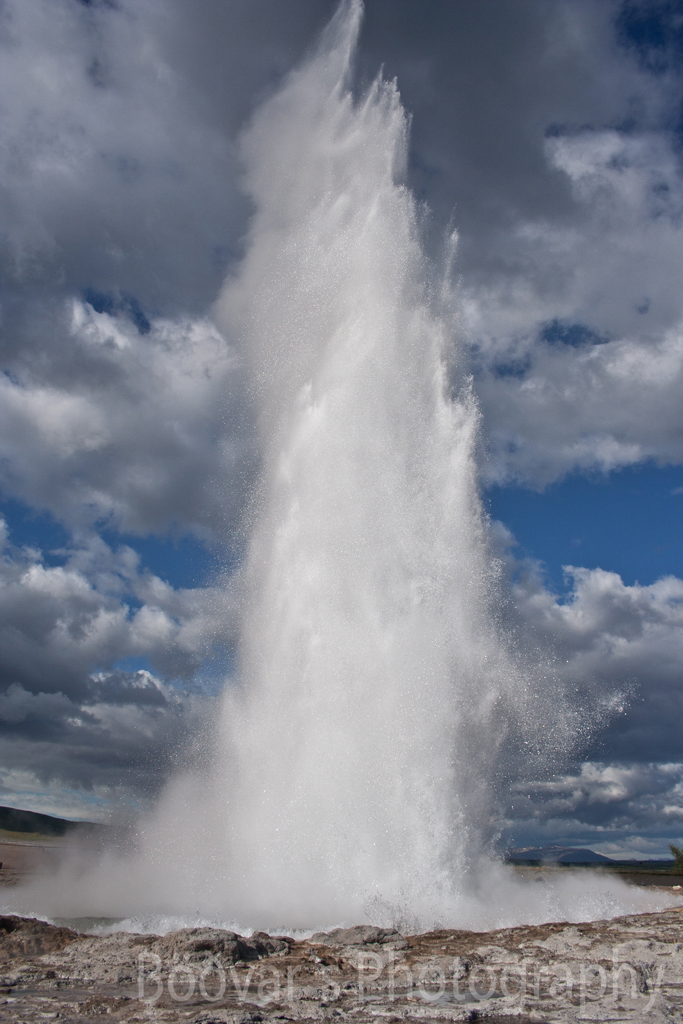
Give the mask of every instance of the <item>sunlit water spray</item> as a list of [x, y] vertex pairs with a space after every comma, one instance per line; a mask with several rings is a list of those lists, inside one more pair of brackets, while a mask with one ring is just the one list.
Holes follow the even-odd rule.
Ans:
[[360, 914], [369, 906], [436, 908], [459, 893], [490, 832], [490, 785], [506, 703], [520, 700], [520, 680], [507, 661], [491, 615], [492, 565], [479, 501], [475, 457], [478, 412], [463, 374], [444, 277], [424, 258], [415, 201], [404, 183], [408, 127], [396, 86], [379, 78], [357, 102], [349, 89], [350, 66], [361, 16], [360, 3], [344, 4], [312, 57], [259, 112], [244, 141], [248, 183], [256, 206], [248, 253], [237, 279], [227, 284], [217, 306], [221, 323], [243, 339], [259, 408], [263, 477], [245, 576], [240, 692], [225, 699], [224, 720], [228, 836], [243, 908], [298, 916]]
[[229, 337], [240, 339], [258, 413], [262, 474], [252, 511], [251, 538], [242, 580], [243, 605], [239, 681], [225, 696], [211, 776], [187, 778], [170, 787], [133, 860], [114, 857], [51, 896], [48, 913], [133, 915], [136, 926], [167, 927], [204, 920], [247, 926], [301, 928], [365, 921], [417, 929], [443, 924], [478, 928], [555, 918], [584, 919], [653, 906], [656, 900], [614, 881], [564, 879], [554, 886], [526, 886], [489, 857], [497, 789], [514, 773], [515, 750], [567, 749], [575, 718], [557, 690], [540, 685], [532, 665], [523, 670], [497, 620], [500, 589], [477, 488], [478, 408], [470, 393], [448, 285], [449, 267], [430, 264], [421, 246], [418, 210], [405, 181], [408, 123], [395, 86], [379, 77], [360, 100], [350, 90], [350, 69], [362, 12], [360, 0], [344, 2], [312, 55], [259, 111], [243, 140], [247, 187], [255, 203], [246, 258], [219, 298], [215, 316]]

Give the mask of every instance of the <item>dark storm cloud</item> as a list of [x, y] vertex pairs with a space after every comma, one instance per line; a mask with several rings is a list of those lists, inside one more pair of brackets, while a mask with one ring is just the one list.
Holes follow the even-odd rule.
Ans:
[[616, 858], [644, 858], [654, 855], [668, 855], [668, 841], [679, 842], [683, 824], [683, 763], [654, 763], [644, 764], [583, 762], [573, 773], [558, 773], [545, 780], [518, 784], [513, 787], [502, 815], [505, 844], [509, 847], [524, 844], [540, 845], [557, 841], [590, 846]]
[[5, 99], [0, 108], [3, 228], [0, 249], [6, 282], [19, 306], [31, 291], [77, 294], [87, 287], [105, 293], [130, 292], [148, 313], [203, 313], [216, 294], [228, 263], [237, 254], [248, 208], [239, 187], [234, 136], [259, 97], [272, 88], [305, 48], [333, 6], [320, 4], [287, 5], [199, 0], [191, 5], [155, 0], [84, 5], [74, 0], [5, 0], [0, 11], [0, 88]]
[[152, 307], [173, 302], [189, 310], [210, 300], [212, 283], [220, 279], [221, 248], [233, 233], [238, 200], [234, 183], [234, 157], [229, 140], [205, 124], [158, 45], [153, 15], [164, 16], [157, 4], [82, 5], [72, 0], [31, 0], [27, 3], [5, 3], [2, 8], [0, 82], [5, 100], [0, 111], [3, 225], [1, 254], [7, 282], [18, 303], [34, 289], [62, 294], [88, 288], [129, 290]]
[[[463, 328], [472, 352], [491, 460], [487, 476], [541, 486], [577, 468], [609, 470], [649, 460], [681, 462], [679, 415], [683, 393], [681, 325], [683, 313], [678, 269], [683, 257], [683, 193], [679, 157], [682, 84], [675, 4], [484, 2], [477, 4], [421, 5], [370, 1], [367, 8], [361, 64], [368, 72], [383, 61], [388, 74], [397, 74], [404, 103], [413, 114], [411, 183], [432, 207], [437, 233], [451, 216], [460, 233], [459, 270], [462, 274]], [[563, 329], [553, 346], [547, 330], [555, 323]], [[583, 342], [579, 347], [560, 343], [579, 332]]]
[[517, 221], [536, 216], [571, 217], [574, 209], [565, 182], [549, 173], [543, 153], [543, 139], [550, 125], [608, 121], [622, 115], [618, 81], [610, 80], [610, 72], [624, 80], [625, 74], [613, 58], [610, 20], [613, 4], [548, 4], [528, 0], [512, 5], [493, 0], [476, 4], [434, 4], [417, 6], [409, 1], [368, 3], [362, 46], [368, 72], [383, 62], [387, 73], [398, 77], [402, 98], [412, 114], [413, 175], [418, 194], [428, 199], [442, 225], [452, 213], [462, 236], [463, 258], [468, 267], [508, 272], [515, 250], [510, 246], [509, 227]]
[[93, 795], [114, 805], [135, 799], [145, 799], [155, 795], [173, 768], [187, 763], [188, 740], [198, 732], [206, 732], [209, 703], [171, 689], [147, 672], [128, 673], [118, 672], [93, 675], [91, 688], [78, 701], [61, 694], [29, 693], [20, 684], [12, 684], [0, 698], [0, 736], [2, 740], [4, 769], [0, 771], [0, 801], [14, 803], [17, 788], [26, 791], [46, 789], [57, 780], [64, 788]]

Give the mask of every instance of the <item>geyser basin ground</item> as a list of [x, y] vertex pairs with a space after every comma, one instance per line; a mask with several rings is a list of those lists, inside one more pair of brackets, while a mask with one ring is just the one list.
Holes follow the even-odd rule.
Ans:
[[120, 1020], [194, 1021], [198, 1024], [231, 1024], [293, 1020], [373, 1021], [377, 1018], [466, 1021], [483, 1018], [499, 1024], [542, 1020], [560, 1024], [589, 1020], [614, 1020], [668, 1024], [680, 1013], [683, 969], [683, 913], [671, 911], [581, 925], [553, 924], [479, 933], [443, 930], [405, 938], [394, 932], [368, 927], [315, 935], [307, 941], [271, 937], [263, 933], [248, 937], [208, 928], [172, 932], [164, 937], [121, 933], [96, 938], [22, 918], [0, 918], [0, 969], [4, 986], [0, 1000], [0, 1018], [29, 1021], [54, 1017], [75, 1021]]

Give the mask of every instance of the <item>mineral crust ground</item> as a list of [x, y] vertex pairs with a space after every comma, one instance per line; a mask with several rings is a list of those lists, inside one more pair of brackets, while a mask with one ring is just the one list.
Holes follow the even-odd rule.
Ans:
[[630, 1021], [659, 1024], [683, 1021], [683, 912], [683, 908], [581, 924], [555, 923], [482, 932], [443, 930], [405, 936], [390, 930], [364, 926], [315, 934], [305, 942], [258, 932], [248, 937], [214, 928], [185, 929], [162, 936], [119, 932], [98, 937], [33, 919], [10, 916], [0, 917], [0, 1020], [16, 1022], [157, 1022], [205, 1024], [264, 1024], [287, 1021], [487, 1021], [491, 1024], [525, 1024], [529, 1022]]

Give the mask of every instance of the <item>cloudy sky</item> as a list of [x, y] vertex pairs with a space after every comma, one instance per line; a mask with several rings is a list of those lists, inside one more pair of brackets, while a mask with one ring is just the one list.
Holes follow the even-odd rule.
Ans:
[[[251, 208], [241, 189], [239, 136], [250, 115], [308, 49], [336, 6], [324, 0], [0, 0], [0, 545], [0, 803], [75, 817], [103, 818], [112, 805], [145, 806], [201, 736], [224, 681], [232, 673], [238, 624], [233, 579], [245, 542], [245, 507], [255, 475], [254, 432], [236, 338], [224, 337], [210, 319], [222, 283], [241, 259]], [[601, 732], [553, 775], [515, 786], [503, 811], [506, 843], [568, 842], [628, 856], [663, 855], [683, 830], [683, 3], [654, 0], [367, 0], [356, 75], [359, 91], [384, 66], [412, 117], [410, 185], [429, 210], [425, 245], [437, 252], [448, 227], [457, 226], [461, 328], [483, 417], [481, 486], [508, 569], [517, 626], [528, 643], [546, 651], [564, 680], [630, 696]]]

